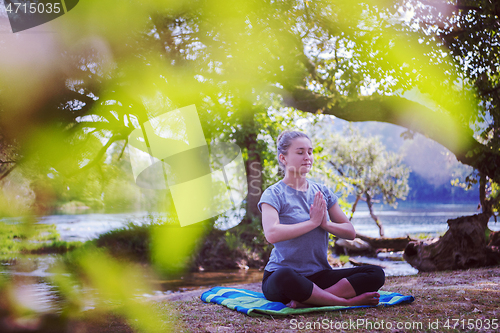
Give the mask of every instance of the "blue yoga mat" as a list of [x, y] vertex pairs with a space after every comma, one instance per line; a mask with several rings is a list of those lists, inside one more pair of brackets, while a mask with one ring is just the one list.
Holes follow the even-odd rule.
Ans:
[[[215, 287], [201, 294], [201, 300], [208, 303], [209, 302], [222, 305], [230, 309], [238, 311], [250, 316], [267, 315], [288, 315], [308, 313], [313, 312], [334, 311], [359, 308], [374, 307], [372, 306], [333, 306], [311, 307], [295, 309], [291, 308], [280, 302], [273, 302], [266, 299], [262, 293], [243, 289], [224, 287]], [[414, 297], [383, 291], [379, 291], [380, 295], [380, 303], [376, 306], [391, 306], [401, 304], [410, 303], [414, 301]]]

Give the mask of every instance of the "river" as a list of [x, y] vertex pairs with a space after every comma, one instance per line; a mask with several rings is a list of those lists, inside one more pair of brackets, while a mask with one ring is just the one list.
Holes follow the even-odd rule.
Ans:
[[[477, 205], [473, 203], [467, 204], [431, 204], [421, 203], [415, 204], [403, 202], [395, 209], [386, 205], [375, 205], [375, 213], [383, 223], [386, 237], [395, 237], [424, 234], [438, 235], [444, 233], [447, 229], [447, 220], [461, 216], [477, 214]], [[86, 241], [96, 238], [102, 233], [125, 226], [130, 223], [139, 224], [146, 224], [151, 222], [151, 218], [161, 217], [161, 215], [144, 212], [112, 214], [102, 214], [52, 215], [41, 217], [39, 223], [55, 224], [62, 240], [69, 241]], [[379, 231], [366, 208], [360, 204], [354, 215], [352, 222], [357, 232], [366, 236], [379, 237]], [[500, 230], [500, 223], [495, 223], [492, 218], [489, 224], [491, 230]], [[16, 218], [5, 218], [0, 220], [9, 223], [14, 223], [20, 220]], [[229, 223], [220, 223], [227, 228], [236, 225]]]
[[[417, 237], [422, 234], [437, 236], [447, 231], [447, 220], [461, 216], [478, 214], [476, 203], [455, 204], [417, 203], [401, 202], [396, 210], [390, 206], [379, 204], [375, 205], [375, 212], [384, 225], [385, 237], [400, 237], [409, 235], [413, 237]], [[49, 215], [39, 219], [39, 223], [55, 224], [62, 240], [69, 241], [80, 241], [84, 242], [98, 237], [102, 233], [125, 226], [130, 223], [139, 224], [146, 224], [157, 218], [165, 216], [141, 212], [136, 213], [110, 214]], [[356, 257], [352, 258], [360, 261], [378, 264], [384, 267], [387, 275], [409, 275], [414, 274], [418, 272], [405, 262], [400, 260], [391, 260], [384, 253], [384, 257], [376, 258]], [[358, 209], [353, 216], [352, 222], [358, 234], [374, 237], [379, 237], [379, 230], [371, 217], [365, 205], [358, 205]], [[500, 230], [500, 223], [495, 223], [493, 219], [488, 223], [491, 230]], [[226, 221], [218, 224], [227, 228], [236, 225]], [[6, 222], [15, 223], [19, 219], [2, 219]], [[393, 259], [397, 259], [398, 254], [389, 257]], [[213, 275], [205, 280], [212, 281]], [[224, 280], [224, 272], [220, 276]], [[202, 277], [199, 281], [205, 281]]]

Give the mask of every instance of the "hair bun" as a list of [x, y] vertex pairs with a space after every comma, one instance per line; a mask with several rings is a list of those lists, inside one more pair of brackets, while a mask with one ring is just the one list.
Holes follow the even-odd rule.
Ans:
[[277, 145], [279, 145], [281, 138], [286, 134], [290, 132], [291, 131], [286, 130], [284, 131], [282, 131], [278, 136], [276, 142]]

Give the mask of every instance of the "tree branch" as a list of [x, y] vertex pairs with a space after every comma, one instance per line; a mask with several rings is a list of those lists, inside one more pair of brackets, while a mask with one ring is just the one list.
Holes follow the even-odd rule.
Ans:
[[123, 155], [125, 150], [128, 143], [128, 136], [125, 140], [125, 143], [119, 156], [118, 159], [119, 160], [121, 159]]
[[[468, 128], [463, 127], [455, 118], [448, 114], [431, 110], [423, 105], [398, 96], [362, 97], [356, 100], [339, 102], [333, 97], [320, 95], [299, 87], [295, 92], [284, 92], [283, 101], [285, 105], [305, 112], [329, 114], [345, 120], [354, 122], [365, 121], [376, 121], [396, 124], [425, 135], [440, 143], [453, 152], [459, 154], [465, 153], [475, 140], [472, 139], [473, 132]], [[464, 138], [469, 138], [464, 143]]]
[[113, 134], [112, 136], [106, 143], [99, 151], [94, 158], [94, 159], [81, 168], [66, 175], [70, 177], [76, 174], [89, 169], [98, 164], [100, 160], [104, 155], [111, 145], [113, 143], [120, 140], [127, 140], [129, 135], [134, 129], [135, 128], [126, 128], [126, 129], [121, 132], [122, 133]]
[[475, 140], [471, 129], [462, 125], [456, 118], [449, 114], [432, 110], [423, 105], [398, 96], [381, 96], [360, 98], [356, 100], [339, 102], [332, 96], [323, 96], [300, 87], [292, 91], [281, 90], [284, 106], [292, 107], [305, 112], [329, 114], [351, 122], [374, 121], [390, 123], [404, 127], [412, 131], [418, 132], [442, 145], [451, 151], [459, 161], [475, 168], [496, 181], [500, 182], [500, 154]]
[[482, 8], [476, 6], [458, 5], [460, 4], [455, 5], [451, 4], [444, 4], [440, 2], [438, 3], [433, 3], [428, 1], [422, 0], [420, 2], [425, 5], [432, 7], [441, 9], [442, 8], [446, 6], [448, 10], [449, 9], [452, 9], [450, 10], [457, 9], [466, 11], [473, 10], [478, 11], [482, 11]]
[[66, 93], [70, 98], [70, 99], [77, 100], [78, 100], [86, 104], [91, 104], [97, 101], [90, 97], [79, 93], [73, 90], [69, 89], [68, 89]]
[[480, 91], [480, 92], [482, 95], [486, 95], [494, 92], [500, 92], [500, 84], [496, 86], [491, 88], [492, 89], [488, 89]]
[[93, 121], [84, 121], [80, 122], [77, 122], [73, 128], [71, 129], [76, 129], [77, 127], [81, 127], [101, 129], [105, 129], [112, 130], [116, 128], [116, 127], [109, 123], [101, 121], [91, 122]]
[[339, 173], [343, 178], [344, 174], [342, 170], [338, 167], [337, 166], [333, 161], [329, 161], [329, 162]]

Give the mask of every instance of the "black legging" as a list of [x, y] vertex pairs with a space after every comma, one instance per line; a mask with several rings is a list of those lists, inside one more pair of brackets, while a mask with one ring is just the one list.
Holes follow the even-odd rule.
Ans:
[[281, 268], [273, 272], [265, 271], [263, 277], [262, 288], [264, 295], [268, 300], [287, 303], [293, 300], [300, 302], [307, 300], [312, 295], [313, 287], [313, 283], [322, 289], [327, 289], [345, 277], [352, 286], [357, 295], [372, 291], [376, 291], [385, 283], [385, 273], [379, 266], [368, 265], [353, 268], [324, 270], [306, 277], [300, 275], [290, 268]]

